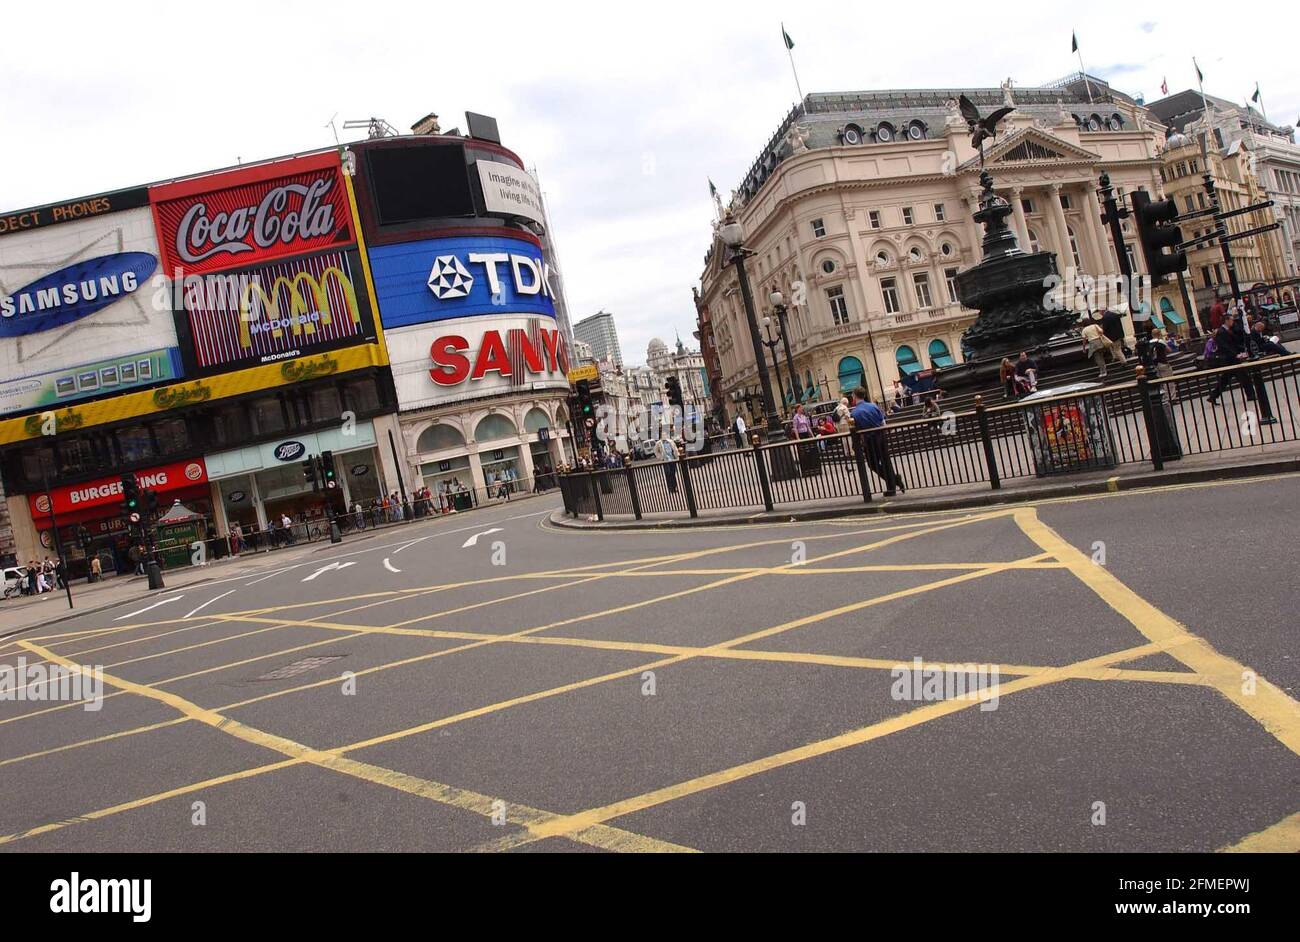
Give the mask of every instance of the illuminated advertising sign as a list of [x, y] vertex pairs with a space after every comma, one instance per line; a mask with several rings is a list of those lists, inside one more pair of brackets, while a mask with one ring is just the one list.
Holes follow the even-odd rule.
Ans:
[[80, 210], [81, 202], [19, 213], [30, 224], [0, 232], [0, 415], [69, 402], [181, 377], [183, 370], [171, 308], [158, 276], [159, 254], [151, 213], [146, 207], [109, 213], [94, 199]]
[[332, 251], [248, 270], [184, 277], [181, 291], [198, 372], [274, 362], [311, 354], [374, 337], [365, 291], [357, 288], [353, 252]]
[[556, 322], [546, 317], [506, 314], [402, 328], [385, 333], [400, 410], [409, 410], [456, 401], [519, 391], [541, 389], [567, 389], [568, 351]]
[[[46, 517], [50, 515], [52, 497], [54, 511], [61, 515], [98, 508], [109, 508], [122, 503], [122, 493], [120, 476], [83, 483], [52, 488], [49, 495], [42, 493], [27, 496], [33, 517]], [[151, 489], [162, 493], [208, 482], [207, 470], [202, 457], [136, 472], [136, 477], [141, 490]]]
[[537, 244], [522, 238], [452, 237], [372, 247], [368, 252], [384, 330], [472, 316], [523, 313], [555, 317], [553, 273]]
[[170, 278], [247, 266], [355, 243], [350, 207], [337, 153], [330, 152], [156, 186], [150, 191], [166, 275]]

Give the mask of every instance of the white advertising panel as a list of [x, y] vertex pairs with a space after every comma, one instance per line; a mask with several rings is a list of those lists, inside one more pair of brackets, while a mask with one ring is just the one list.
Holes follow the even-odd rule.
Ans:
[[497, 213], [522, 217], [538, 222], [545, 222], [539, 185], [532, 175], [509, 164], [490, 161], [480, 159], [476, 162], [484, 196], [486, 210], [490, 214]]
[[556, 321], [551, 317], [526, 314], [485, 315], [392, 329], [385, 332], [399, 408], [405, 411], [482, 397], [539, 389], [567, 389], [568, 353]]
[[182, 369], [171, 305], [159, 271], [159, 254], [152, 214], [146, 206], [6, 234], [0, 237], [0, 414], [51, 406], [181, 377]]

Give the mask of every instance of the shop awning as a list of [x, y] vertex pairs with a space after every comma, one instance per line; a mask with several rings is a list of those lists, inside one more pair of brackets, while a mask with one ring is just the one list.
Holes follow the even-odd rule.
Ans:
[[933, 355], [931, 360], [933, 368], [944, 368], [954, 366], [955, 362], [954, 358], [949, 354]]

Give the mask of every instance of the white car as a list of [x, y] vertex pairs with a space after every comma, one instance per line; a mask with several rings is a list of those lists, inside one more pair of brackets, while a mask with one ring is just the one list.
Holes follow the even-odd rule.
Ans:
[[3, 572], [3, 598], [15, 597], [21, 594], [23, 582], [26, 578], [25, 570], [18, 567], [4, 567]]

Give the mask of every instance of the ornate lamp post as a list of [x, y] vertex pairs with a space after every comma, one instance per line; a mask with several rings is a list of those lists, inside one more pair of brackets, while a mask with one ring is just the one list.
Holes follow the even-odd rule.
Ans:
[[775, 374], [783, 412], [785, 411], [786, 395], [779, 364], [776, 353], [776, 348], [782, 339], [780, 330], [778, 328], [778, 336], [774, 338], [772, 334], [772, 319], [765, 316], [762, 320], [765, 338], [761, 341], [768, 349], [771, 357], [773, 370]]
[[785, 433], [781, 419], [775, 408], [770, 379], [762, 352], [762, 344], [751, 290], [745, 267], [745, 258], [753, 254], [744, 247], [744, 231], [740, 223], [729, 213], [718, 230], [720, 239], [731, 252], [730, 262], [735, 266], [745, 311], [761, 388], [768, 441], [773, 443], [785, 440]]
[[783, 294], [778, 290], [773, 290], [769, 296], [771, 302], [779, 324], [779, 337], [783, 345], [788, 372], [791, 377], [792, 389], [796, 403], [801, 402], [804, 397], [803, 387], [798, 374], [795, 369], [789, 339], [789, 334], [787, 322], [787, 308], [784, 303]]

